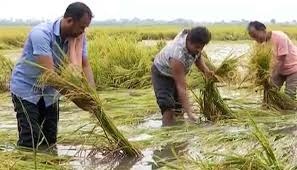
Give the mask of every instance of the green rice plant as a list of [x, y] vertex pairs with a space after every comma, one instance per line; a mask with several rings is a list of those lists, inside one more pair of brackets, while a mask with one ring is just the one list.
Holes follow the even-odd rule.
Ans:
[[98, 94], [95, 89], [90, 86], [85, 76], [78, 70], [74, 68], [65, 62], [64, 61], [56, 72], [50, 71], [45, 70], [45, 72], [40, 78], [39, 84], [45, 86], [43, 85], [51, 86], [58, 90], [58, 91], [68, 99], [75, 103], [78, 107], [84, 110], [89, 112], [97, 118], [99, 124], [104, 131], [108, 140], [112, 146], [116, 146], [117, 148], [115, 152], [120, 153], [116, 151], [122, 151], [126, 155], [134, 157], [137, 157], [141, 155], [141, 152], [136, 148], [130, 144], [130, 143], [117, 128], [113, 123], [102, 107], [102, 103]]
[[19, 48], [23, 47], [26, 38], [27, 32], [28, 34], [29, 28], [27, 27], [16, 27], [18, 26], [11, 27], [13, 26], [9, 27], [8, 26], [6, 27], [0, 27], [0, 49], [4, 49]]
[[271, 108], [279, 110], [285, 110], [296, 109], [297, 105], [293, 99], [286, 95], [282, 92], [276, 87], [271, 82], [270, 78], [272, 73], [272, 69], [275, 64], [275, 61], [273, 51], [271, 44], [264, 44], [258, 45], [258, 44], [253, 46], [250, 56], [251, 58], [249, 75], [256, 85], [256, 86], [260, 86], [263, 90], [263, 105], [269, 108]]
[[157, 51], [155, 47], [149, 48], [138, 45], [137, 41], [134, 36], [127, 37], [121, 36], [117, 37], [113, 36], [101, 35], [96, 38], [90, 42], [90, 50], [89, 54], [90, 62], [94, 72], [95, 81], [99, 88], [105, 87], [126, 88], [142, 88], [149, 87], [151, 78], [150, 74], [150, 70], [152, 58]]
[[250, 126], [253, 128], [252, 131], [253, 136], [255, 137], [261, 146], [264, 152], [263, 157], [265, 163], [274, 169], [280, 169], [280, 165], [278, 160], [270, 143], [269, 140], [263, 131], [260, 129], [252, 118], [250, 118]]
[[[115, 25], [111, 26], [105, 25], [107, 26], [95, 26], [91, 27], [89, 33], [87, 33], [88, 39], [93, 39], [96, 35], [106, 34], [109, 36], [136, 36], [138, 41], [145, 40], [162, 40], [160, 39], [168, 40], [172, 40], [183, 28], [187, 27], [188, 29], [192, 25], [123, 25], [119, 26]], [[212, 37], [213, 40], [224, 41], [249, 40], [250, 38], [246, 29], [246, 24], [229, 24], [210, 24], [206, 25], [211, 32], [213, 36]], [[293, 39], [297, 39], [297, 33], [295, 25], [278, 24], [272, 25], [267, 25], [268, 28], [272, 30], [279, 30], [283, 31], [289, 35]]]
[[[101, 25], [99, 26], [92, 26], [89, 30], [87, 34], [88, 41], [94, 40], [97, 36], [101, 36], [102, 34], [106, 34], [109, 36], [113, 36], [118, 37], [122, 36], [127, 37], [134, 36], [137, 41], [148, 40], [172, 40], [185, 25], [125, 25], [121, 25], [107, 26]], [[246, 40], [250, 39], [248, 34], [246, 31], [246, 25], [242, 24], [209, 24], [207, 26], [212, 33], [213, 36], [213, 40], [227, 41]], [[26, 36], [30, 30], [30, 27], [18, 26], [0, 26], [0, 49], [21, 48], [26, 40]], [[268, 25], [269, 28], [275, 30], [281, 30], [288, 34], [292, 39], [297, 39], [297, 32], [294, 25], [289, 25], [281, 24], [283, 25], [277, 24], [279, 25]], [[190, 25], [185, 26], [190, 28]]]
[[13, 64], [11, 60], [4, 56], [0, 54], [0, 92], [4, 92], [9, 90], [8, 87], [9, 82], [13, 66]]
[[156, 47], [157, 45], [157, 50], [160, 51], [165, 47], [167, 43], [166, 42], [165, 40], [160, 40], [158, 41]]

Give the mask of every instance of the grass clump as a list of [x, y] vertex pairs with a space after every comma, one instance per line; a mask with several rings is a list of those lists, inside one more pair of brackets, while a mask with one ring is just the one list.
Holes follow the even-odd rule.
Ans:
[[12, 70], [13, 66], [13, 64], [11, 60], [4, 56], [0, 54], [0, 92], [5, 92], [9, 90], [9, 86], [8, 86]]
[[22, 48], [25, 42], [26, 38], [26, 36], [29, 30], [28, 27], [16, 27], [9, 26], [5, 27], [0, 27], [0, 50], [3, 49], [21, 48]]
[[93, 68], [96, 83], [98, 86], [98, 88], [110, 87], [119, 88], [145, 88], [150, 86], [151, 77], [150, 72], [152, 58], [157, 51], [155, 47], [152, 48], [140, 46], [134, 36], [127, 37], [121, 36], [117, 37], [113, 36], [101, 35], [96, 38], [92, 41], [90, 43], [89, 55], [92, 68]]

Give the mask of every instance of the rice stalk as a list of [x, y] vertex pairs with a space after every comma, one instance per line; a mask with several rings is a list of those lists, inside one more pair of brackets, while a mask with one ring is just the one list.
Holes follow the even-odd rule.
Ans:
[[200, 104], [202, 107], [203, 112], [208, 119], [208, 120], [215, 121], [220, 120], [218, 119], [230, 118], [232, 113], [231, 109], [228, 106], [223, 100], [217, 87], [214, 80], [206, 80], [205, 83], [205, 87], [204, 91], [201, 91], [201, 92], [203, 96], [203, 103]]
[[0, 92], [5, 92], [9, 90], [9, 82], [11, 74], [13, 68], [13, 64], [11, 60], [4, 56], [0, 54]]
[[280, 169], [280, 166], [276, 156], [272, 147], [267, 137], [261, 129], [260, 129], [252, 118], [250, 118], [250, 126], [253, 128], [252, 131], [253, 136], [255, 137], [261, 146], [265, 154], [263, 154], [264, 158], [264, 159], [266, 163], [267, 164], [274, 169]]
[[[192, 90], [192, 92], [194, 95], [197, 102], [199, 103], [201, 112], [202, 112], [207, 119], [211, 121], [216, 121], [222, 119], [234, 117], [232, 115], [232, 111], [225, 102], [224, 102], [216, 85], [217, 81], [216, 78], [211, 79], [207, 79], [205, 76], [203, 79], [204, 88], [200, 89], [201, 94], [199, 98]], [[228, 58], [224, 60], [220, 66], [216, 69], [215, 67], [210, 61], [207, 57], [205, 53], [203, 56], [205, 60], [206, 63], [210, 69], [215, 71], [215, 73], [218, 77], [218, 79], [222, 79], [228, 75], [228, 72], [232, 71], [236, 68], [235, 66], [238, 60], [234, 58]]]
[[237, 66], [238, 68], [239, 59], [243, 56], [236, 57], [231, 55], [225, 58], [217, 69], [215, 69], [215, 75], [219, 77], [221, 81], [230, 83], [231, 82], [233, 83], [238, 80], [239, 75], [237, 71]]
[[41, 82], [45, 83], [46, 85], [51, 86], [58, 90], [63, 95], [67, 98], [74, 102], [77, 106], [84, 110], [89, 112], [95, 116], [98, 120], [99, 124], [102, 128], [108, 135], [112, 140], [113, 144], [117, 144], [120, 149], [126, 154], [130, 156], [140, 156], [140, 151], [133, 147], [128, 141], [115, 126], [108, 116], [103, 110], [101, 101], [98, 94], [89, 86], [87, 80], [82, 76], [78, 76], [78, 74], [74, 73], [73, 69], [67, 68], [66, 67], [61, 70], [60, 75], [53, 72], [48, 72], [41, 77]]

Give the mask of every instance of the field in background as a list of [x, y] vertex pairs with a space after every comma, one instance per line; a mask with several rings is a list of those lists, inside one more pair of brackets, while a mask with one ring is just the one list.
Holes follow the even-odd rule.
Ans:
[[[160, 39], [168, 40], [173, 39], [178, 32], [185, 27], [181, 26], [169, 26], [162, 25], [160, 26], [91, 26], [88, 31], [87, 35], [90, 40], [94, 39], [94, 35], [95, 36], [99, 34], [106, 33], [109, 35], [123, 36], [127, 36], [131, 35], [137, 37], [138, 40], [162, 40]], [[4, 49], [17, 47], [18, 48], [22, 46], [29, 31], [31, 27], [18, 27], [2, 26], [0, 29], [0, 49]], [[211, 32], [213, 36], [213, 40], [229, 40], [233, 41], [240, 40], [247, 40], [249, 39], [248, 35], [246, 31], [246, 26], [242, 25], [207, 25]], [[297, 39], [297, 30], [295, 25], [269, 25], [268, 28], [275, 30], [281, 30], [285, 32], [293, 39]]]

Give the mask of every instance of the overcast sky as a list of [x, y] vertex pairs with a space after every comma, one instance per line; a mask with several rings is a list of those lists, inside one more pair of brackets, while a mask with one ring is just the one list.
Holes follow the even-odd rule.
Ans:
[[[172, 20], [178, 18], [191, 19], [195, 21], [219, 21], [224, 20], [226, 21], [243, 19], [252, 20], [268, 21], [273, 18], [277, 21], [291, 21], [295, 19], [297, 20], [297, 1], [295, 0], [268, 1], [264, 0], [204, 0], [206, 1], [198, 0], [80, 0], [85, 3], [90, 7], [94, 14], [96, 20], [117, 19], [124, 18], [131, 19], [135, 17], [142, 19], [150, 18], [164, 20]], [[12, 18], [35, 19], [54, 19], [62, 16], [66, 8], [74, 0], [0, 0], [0, 19], [4, 18], [8, 19]]]

